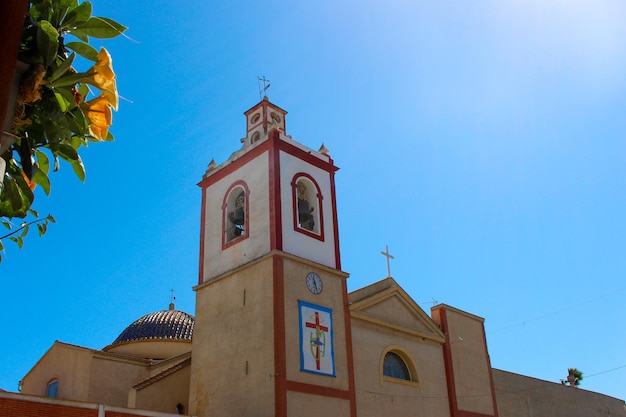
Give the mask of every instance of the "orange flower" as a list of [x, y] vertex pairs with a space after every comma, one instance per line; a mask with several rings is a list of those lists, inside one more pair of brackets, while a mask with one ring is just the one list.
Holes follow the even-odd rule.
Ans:
[[106, 140], [108, 133], [108, 129], [112, 123], [112, 112], [110, 103], [103, 93], [102, 95], [88, 102], [82, 103], [80, 106], [84, 114], [90, 122], [89, 129], [91, 135], [101, 141]]
[[116, 111], [118, 107], [118, 94], [116, 86], [116, 76], [113, 70], [112, 65], [111, 57], [105, 48], [101, 48], [101, 51], [97, 54], [98, 60], [94, 65], [87, 73], [90, 76], [80, 81], [94, 86], [102, 90], [102, 94]]

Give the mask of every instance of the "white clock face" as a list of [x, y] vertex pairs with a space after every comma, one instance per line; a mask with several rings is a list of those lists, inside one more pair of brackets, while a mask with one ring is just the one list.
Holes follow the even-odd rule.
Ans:
[[321, 293], [323, 286], [321, 278], [316, 273], [312, 272], [311, 272], [306, 275], [306, 284], [308, 288], [313, 294], [317, 294]]

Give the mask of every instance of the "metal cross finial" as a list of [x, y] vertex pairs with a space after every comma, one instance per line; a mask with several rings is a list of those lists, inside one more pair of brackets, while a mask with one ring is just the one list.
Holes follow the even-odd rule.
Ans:
[[[257, 77], [258, 81], [258, 86], [260, 98], [261, 101], [266, 96], [265, 92], [269, 89], [270, 85], [270, 80], [266, 79], [264, 75], [261, 79], [261, 77]], [[261, 88], [261, 82], [263, 82], [263, 88]]]
[[382, 255], [386, 257], [387, 269], [388, 274], [387, 277], [391, 277], [390, 270], [390, 259], [394, 259], [394, 257], [390, 254], [388, 250], [388, 246], [386, 244], [386, 248], [385, 252], [381, 252]]
[[170, 302], [173, 303], [176, 298], [174, 295], [174, 291], [176, 290], [172, 289], [170, 290], [171, 292], [171, 297]]

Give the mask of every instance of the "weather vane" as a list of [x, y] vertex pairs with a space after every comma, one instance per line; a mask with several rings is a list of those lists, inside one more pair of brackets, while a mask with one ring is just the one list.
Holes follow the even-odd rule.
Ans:
[[[270, 80], [266, 79], [265, 76], [261, 76], [263, 77], [257, 77], [260, 100], [263, 100], [264, 96], [265, 98], [266, 96], [265, 92], [269, 89], [270, 85]], [[261, 88], [261, 81], [263, 84], [263, 88]]]

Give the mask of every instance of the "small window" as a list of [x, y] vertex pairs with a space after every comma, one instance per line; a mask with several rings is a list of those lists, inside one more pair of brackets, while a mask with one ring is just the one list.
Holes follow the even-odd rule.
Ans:
[[248, 217], [248, 193], [246, 183], [239, 181], [232, 185], [227, 194], [223, 204], [224, 244], [228, 245], [248, 236], [249, 232]]
[[50, 381], [47, 386], [47, 394], [46, 392], [47, 397], [53, 398], [57, 398], [58, 390], [58, 382], [60, 382], [56, 379], [51, 381]]
[[383, 375], [394, 378], [399, 379], [410, 381], [411, 377], [409, 370], [406, 364], [402, 358], [396, 353], [392, 352], [388, 352], [385, 356], [384, 360], [383, 369]]

